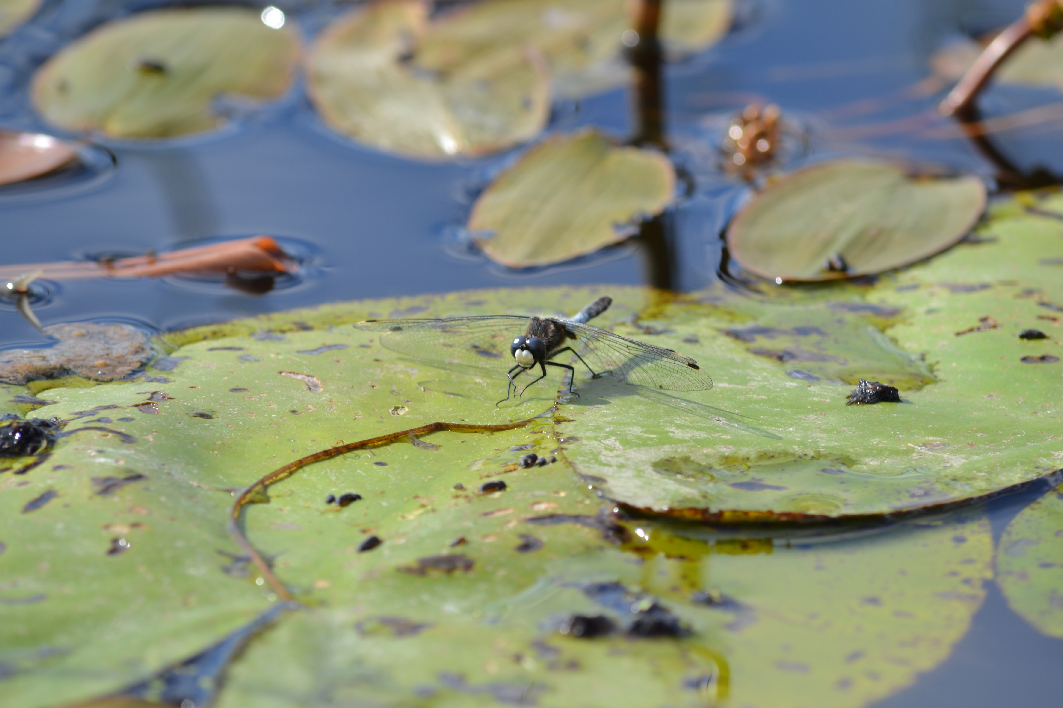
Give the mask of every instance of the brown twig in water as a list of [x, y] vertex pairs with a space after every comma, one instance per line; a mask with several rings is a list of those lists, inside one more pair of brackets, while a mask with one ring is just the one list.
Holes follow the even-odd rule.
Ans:
[[969, 110], [986, 83], [1001, 63], [1034, 34], [1046, 40], [1063, 30], [1063, 0], [1039, 0], [1028, 7], [1025, 14], [1002, 31], [983, 51], [954, 88], [938, 106], [943, 115], [961, 117]]
[[538, 418], [530, 418], [513, 423], [492, 425], [478, 425], [463, 423], [437, 422], [368, 439], [340, 445], [313, 453], [271, 472], [252, 484], [237, 497], [230, 512], [229, 528], [243, 550], [248, 555], [263, 577], [275, 591], [277, 596], [287, 601], [293, 601], [293, 596], [273, 573], [263, 558], [254, 548], [239, 527], [239, 520], [244, 506], [259, 501], [269, 486], [289, 478], [297, 471], [314, 463], [342, 455], [355, 450], [384, 446], [397, 441], [443, 431], [471, 433], [499, 432], [524, 427]]

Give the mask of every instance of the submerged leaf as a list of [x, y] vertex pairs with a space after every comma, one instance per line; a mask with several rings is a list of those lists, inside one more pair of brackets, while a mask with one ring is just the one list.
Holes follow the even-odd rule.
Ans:
[[617, 147], [606, 137], [594, 131], [586, 131], [571, 135], [554, 136], [534, 148], [494, 181], [476, 200], [467, 227], [476, 234], [489, 233], [477, 241], [491, 260], [516, 268], [558, 263], [593, 252], [630, 236], [621, 227], [630, 227], [642, 218], [660, 213], [674, 199], [675, 173], [669, 160], [659, 153], [631, 147]]
[[41, 134], [0, 131], [0, 185], [10, 184], [44, 175], [66, 166], [77, 159], [77, 152], [71, 145], [47, 135]]
[[943, 250], [960, 240], [978, 220], [985, 206], [986, 193], [983, 183], [975, 177], [930, 179], [910, 177], [898, 166], [863, 162], [840, 162], [815, 165], [771, 184], [737, 215], [726, 232], [730, 255], [751, 272], [780, 281], [817, 281], [879, 273], [913, 263]]
[[33, 80], [32, 95], [35, 106], [47, 120], [70, 131], [99, 131], [118, 138], [165, 138], [214, 129], [225, 121], [211, 105], [219, 95], [231, 94], [250, 101], [277, 98], [289, 88], [299, 52], [299, 40], [292, 31], [267, 27], [257, 11], [236, 7], [204, 7], [189, 9], [170, 9], [146, 12], [102, 26], [62, 50], [39, 69]]
[[540, 55], [519, 44], [503, 46], [489, 61], [480, 61], [473, 46], [434, 32], [427, 22], [427, 4], [420, 0], [400, 0], [370, 3], [332, 25], [318, 39], [309, 58], [308, 90], [315, 106], [331, 128], [381, 149], [420, 158], [439, 158], [490, 153], [527, 140], [540, 133], [549, 115], [548, 80]]
[[1022, 511], [1009, 523], [1000, 540], [996, 556], [997, 581], [1011, 608], [1045, 635], [1063, 638], [1063, 486], [1059, 486]]

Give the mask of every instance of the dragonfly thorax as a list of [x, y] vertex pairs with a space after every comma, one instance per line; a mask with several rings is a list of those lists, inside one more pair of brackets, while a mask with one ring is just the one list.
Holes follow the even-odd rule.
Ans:
[[545, 343], [538, 337], [532, 337], [522, 336], [514, 339], [511, 348], [511, 353], [519, 366], [525, 369], [531, 368], [538, 362], [543, 361], [546, 357], [546, 350]]

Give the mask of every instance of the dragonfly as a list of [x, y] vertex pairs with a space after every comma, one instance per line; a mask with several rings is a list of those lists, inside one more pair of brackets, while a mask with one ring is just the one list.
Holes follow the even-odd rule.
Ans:
[[[600, 297], [571, 318], [508, 315], [462, 316], [434, 319], [401, 319], [369, 320], [353, 324], [356, 329], [380, 333], [380, 344], [387, 349], [413, 358], [455, 365], [495, 369], [509, 363], [507, 393], [496, 405], [509, 400], [515, 393], [518, 398], [530, 387], [546, 377], [548, 366], [569, 371], [568, 393], [579, 396], [572, 388], [576, 371], [571, 364], [553, 360], [566, 352], [578, 359], [596, 379], [608, 372], [613, 379], [632, 385], [675, 391], [694, 391], [711, 389], [712, 378], [701, 369], [695, 360], [668, 349], [630, 339], [588, 324], [590, 320], [606, 311], [613, 301], [610, 297]], [[516, 380], [524, 373], [540, 375], [520, 389]]]

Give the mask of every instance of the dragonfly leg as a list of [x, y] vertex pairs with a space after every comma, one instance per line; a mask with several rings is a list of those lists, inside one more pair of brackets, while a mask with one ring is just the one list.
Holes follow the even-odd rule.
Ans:
[[[554, 352], [553, 356], [556, 356], [561, 353], [566, 351], [570, 352], [578, 358], [591, 373], [593, 378], [597, 378], [602, 375], [593, 370], [579, 354], [579, 353], [570, 347], [566, 347]], [[566, 366], [550, 362], [546, 362], [552, 365], [559, 366]], [[572, 367], [564, 367], [567, 368], [572, 369]], [[573, 378], [574, 376], [574, 370], [573, 372]]]
[[[526, 370], [518, 364], [511, 368], [507, 373], [507, 377], [508, 381], [507, 386], [507, 396], [503, 399], [497, 402], [496, 403], [496, 407], [503, 402], [508, 401], [511, 395], [511, 389], [514, 393], [517, 389], [514, 379]], [[513, 372], [519, 369], [515, 375]]]
[[546, 373], [545, 364], [552, 364], [552, 362], [539, 362], [541, 369], [542, 373], [539, 377], [535, 379], [523, 388], [518, 395], [522, 396], [525, 391], [535, 383], [542, 379], [546, 377]]
[[[543, 364], [566, 369], [570, 372], [569, 388], [568, 393], [577, 397], [580, 395], [573, 390], [574, 372], [574, 368], [569, 365], [548, 361]], [[545, 374], [545, 368], [544, 370], [544, 376]]]

